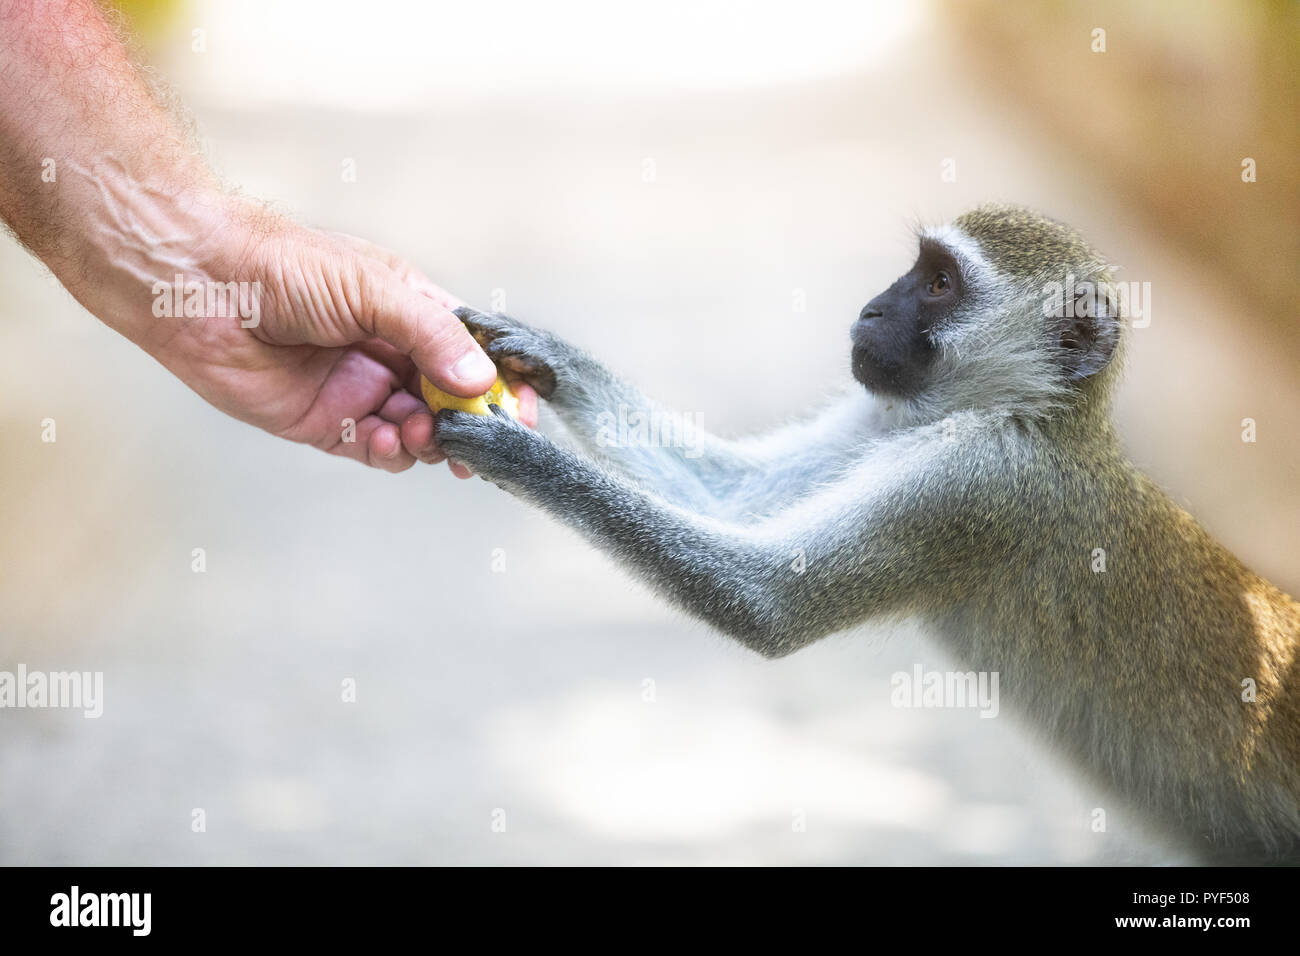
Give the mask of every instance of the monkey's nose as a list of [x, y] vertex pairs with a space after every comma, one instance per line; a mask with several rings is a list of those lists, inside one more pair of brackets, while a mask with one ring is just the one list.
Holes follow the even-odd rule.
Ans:
[[868, 307], [864, 307], [859, 316], [857, 321], [850, 326], [850, 337], [856, 343], [861, 335], [867, 332], [871, 327], [874, 320], [882, 317], [883, 313], [879, 310]]

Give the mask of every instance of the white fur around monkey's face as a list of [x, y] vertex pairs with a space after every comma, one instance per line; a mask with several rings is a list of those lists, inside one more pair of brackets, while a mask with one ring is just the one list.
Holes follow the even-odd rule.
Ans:
[[1080, 392], [1104, 388], [1099, 374], [1109, 366], [1119, 343], [1120, 322], [1113, 300], [1105, 295], [1089, 298], [1089, 309], [1066, 307], [1051, 289], [1107, 289], [1110, 268], [1070, 227], [1016, 207], [984, 206], [957, 219], [953, 224], [920, 232], [918, 258], [911, 269], [865, 306], [852, 328], [854, 377], [875, 394], [903, 400], [910, 421], [934, 421], [959, 410], [1006, 410], [1036, 418], [1072, 401]]

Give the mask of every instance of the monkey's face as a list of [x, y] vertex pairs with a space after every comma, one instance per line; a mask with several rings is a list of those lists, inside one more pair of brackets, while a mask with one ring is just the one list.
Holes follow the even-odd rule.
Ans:
[[943, 320], [958, 308], [963, 298], [963, 282], [958, 263], [942, 244], [923, 238], [915, 266], [865, 306], [851, 329], [853, 376], [876, 394], [908, 398], [915, 396], [925, 387], [937, 350], [933, 333]]

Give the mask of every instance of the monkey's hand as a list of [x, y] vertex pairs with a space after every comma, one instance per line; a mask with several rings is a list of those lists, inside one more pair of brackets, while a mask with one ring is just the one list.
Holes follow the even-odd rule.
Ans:
[[486, 480], [516, 494], [521, 494], [531, 479], [543, 476], [563, 451], [546, 437], [512, 419], [497, 406], [492, 405], [492, 415], [485, 416], [446, 408], [437, 414], [435, 435], [440, 447], [448, 457], [463, 464]]
[[[551, 333], [531, 327], [500, 313], [483, 313], [462, 307], [455, 312], [510, 381], [521, 379], [549, 403], [587, 454], [587, 458], [546, 442], [546, 468], [528, 467], [509, 489], [545, 506], [554, 491], [554, 474], [565, 469], [597, 469], [596, 483], [607, 477], [606, 467], [651, 487], [666, 499], [697, 504], [711, 493], [699, 493], [706, 482], [718, 487], [719, 475], [730, 475], [730, 486], [737, 486], [754, 467], [748, 458], [731, 455], [721, 443], [696, 428], [694, 436], [700, 443], [691, 450], [669, 443], [620, 442], [609, 439], [610, 424], [625, 412], [639, 414], [647, 422], [666, 411], [587, 353]], [[510, 475], [496, 468], [494, 461], [477, 467], [466, 452], [465, 463], [504, 487]], [[492, 420], [484, 420], [483, 430], [496, 427]], [[702, 457], [698, 467], [691, 457], [696, 452]], [[497, 452], [479, 448], [479, 455]]]
[[560, 386], [572, 378], [570, 371], [578, 351], [553, 334], [529, 326], [509, 316], [499, 313], [482, 313], [467, 307], [460, 307], [454, 312], [468, 327], [475, 338], [497, 365], [510, 376], [517, 377], [533, 387], [542, 398], [550, 400]]

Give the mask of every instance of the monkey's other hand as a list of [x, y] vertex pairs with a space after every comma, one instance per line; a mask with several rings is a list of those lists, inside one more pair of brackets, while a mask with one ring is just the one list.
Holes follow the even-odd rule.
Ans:
[[489, 406], [494, 413], [486, 416], [445, 408], [436, 415], [435, 438], [443, 452], [453, 461], [460, 463], [485, 479], [507, 490], [516, 491], [527, 476], [544, 468], [547, 457], [556, 447], [548, 438], [512, 419], [497, 406]]
[[570, 348], [554, 335], [531, 327], [509, 316], [499, 313], [485, 313], [463, 306], [455, 309], [455, 315], [466, 324], [476, 340], [499, 367], [510, 377], [518, 378], [529, 385], [544, 399], [550, 399], [560, 381]]

